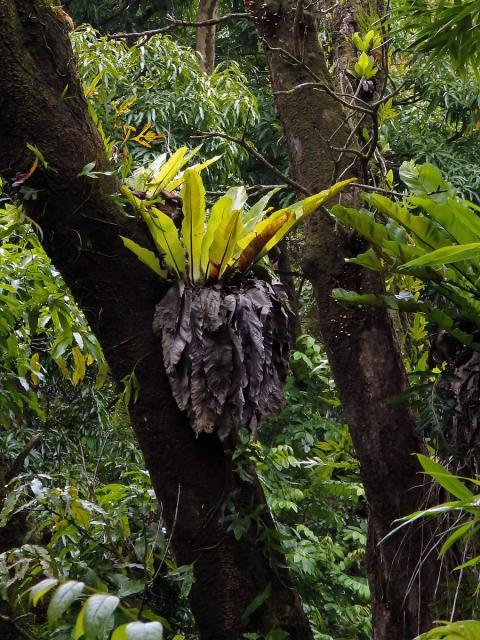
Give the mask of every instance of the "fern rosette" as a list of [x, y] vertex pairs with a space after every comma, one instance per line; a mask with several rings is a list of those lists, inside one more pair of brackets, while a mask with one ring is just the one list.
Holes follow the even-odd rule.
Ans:
[[[255, 431], [257, 421], [278, 413], [283, 404], [283, 385], [288, 369], [289, 341], [286, 296], [280, 284], [259, 279], [253, 274], [252, 266], [264, 261], [269, 251], [302, 220], [316, 211], [324, 202], [338, 194], [351, 180], [341, 182], [328, 189], [273, 213], [266, 207], [275, 190], [268, 193], [250, 208], [246, 209], [247, 194], [244, 187], [233, 187], [215, 202], [207, 216], [204, 186], [199, 172], [217, 158], [192, 167], [180, 173], [195, 152], [188, 153], [185, 147], [176, 152], [169, 160], [155, 166], [150, 174], [144, 170], [135, 176], [131, 186], [143, 194], [141, 199], [127, 186], [122, 187], [123, 194], [144, 219], [156, 248], [156, 253], [140, 246], [128, 238], [123, 238], [126, 247], [161, 278], [172, 284], [155, 311], [153, 329], [162, 340], [163, 359], [173, 395], [180, 409], [187, 412], [197, 433], [217, 431], [220, 438], [224, 438], [232, 431], [244, 425]], [[161, 199], [181, 185], [183, 221], [177, 227], [172, 217], [160, 208]]]

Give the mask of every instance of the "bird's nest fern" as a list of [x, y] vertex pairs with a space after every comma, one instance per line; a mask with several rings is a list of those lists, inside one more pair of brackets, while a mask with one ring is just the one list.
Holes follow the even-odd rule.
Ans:
[[[143, 170], [121, 191], [146, 222], [156, 248], [156, 253], [137, 244], [130, 239], [123, 238], [126, 247], [161, 278], [171, 283], [170, 289], [155, 310], [153, 328], [162, 339], [163, 357], [172, 392], [180, 409], [187, 411], [196, 432], [210, 432], [217, 428], [221, 439], [237, 428], [247, 426], [254, 430], [258, 420], [277, 414], [283, 403], [283, 384], [288, 368], [289, 337], [286, 298], [281, 285], [254, 277], [252, 267], [265, 259], [269, 251], [297, 224], [342, 190], [351, 181], [347, 180], [290, 206], [273, 212], [266, 207], [274, 191], [267, 194], [249, 209], [245, 208], [247, 197], [245, 187], [233, 187], [216, 201], [207, 216], [204, 185], [199, 173], [215, 159], [180, 172], [194, 154], [182, 147], [169, 160], [156, 163], [151, 172]], [[183, 219], [178, 230], [173, 218], [159, 208], [164, 196], [181, 186]]]

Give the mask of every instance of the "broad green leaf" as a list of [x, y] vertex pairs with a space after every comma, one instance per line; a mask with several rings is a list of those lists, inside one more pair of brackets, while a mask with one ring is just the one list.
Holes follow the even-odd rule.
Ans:
[[85, 604], [84, 617], [84, 631], [86, 640], [96, 640], [103, 637], [104, 631], [114, 612], [120, 602], [119, 598], [115, 596], [106, 594], [97, 594], [89, 597]]
[[201, 257], [202, 243], [205, 233], [205, 189], [198, 171], [191, 169], [186, 169], [184, 176], [184, 182], [182, 190], [183, 211], [182, 234], [183, 243], [187, 251], [188, 271], [188, 275], [192, 283], [198, 282], [202, 276], [201, 269]]
[[345, 225], [352, 227], [356, 231], [374, 245], [382, 245], [383, 242], [389, 239], [388, 231], [384, 225], [375, 221], [372, 213], [342, 206], [343, 205], [335, 205], [331, 210], [332, 214]]
[[127, 623], [118, 627], [114, 630], [112, 635], [111, 640], [127, 640], [127, 635], [126, 630], [128, 623]]
[[241, 210], [231, 211], [231, 215], [224, 215], [221, 221], [215, 232], [214, 237], [209, 253], [209, 260], [210, 264], [209, 279], [216, 280], [221, 277], [231, 260], [235, 257], [234, 253], [237, 246], [237, 242], [241, 232], [242, 226]]
[[442, 247], [410, 261], [403, 265], [402, 269], [408, 269], [412, 267], [425, 266], [435, 266], [455, 263], [474, 258], [480, 257], [480, 242], [463, 245], [457, 245]]
[[373, 248], [369, 248], [367, 251], [358, 255], [354, 258], [346, 259], [346, 262], [359, 265], [374, 271], [380, 272], [384, 271], [384, 267], [381, 261], [378, 257]]
[[449, 195], [454, 195], [455, 191], [449, 183], [444, 180], [440, 171], [436, 166], [429, 163], [417, 164], [413, 161], [403, 162], [400, 167], [399, 172], [400, 178], [408, 188], [410, 192], [416, 196], [429, 197], [435, 197], [440, 200], [444, 199]]
[[433, 220], [442, 226], [450, 235], [455, 242], [459, 244], [466, 244], [480, 241], [480, 221], [477, 215], [465, 206], [450, 198], [445, 202], [438, 203], [431, 198], [412, 197], [408, 199], [410, 203], [423, 209], [428, 215]]
[[79, 598], [83, 591], [85, 585], [83, 582], [69, 581], [60, 586], [55, 592], [49, 604], [47, 614], [49, 626], [53, 627], [56, 624], [63, 614], [70, 606], [75, 601]]
[[164, 257], [165, 263], [168, 269], [180, 278], [185, 274], [185, 251], [180, 241], [177, 229], [173, 221], [168, 215], [153, 206], [150, 211], [144, 213], [144, 218], [148, 226], [155, 244]]
[[417, 457], [424, 471], [435, 480], [452, 495], [460, 500], [467, 501], [473, 497], [473, 494], [460, 479], [453, 475], [441, 465], [435, 461], [421, 454], [417, 454]]
[[58, 580], [53, 578], [47, 578], [35, 585], [29, 590], [29, 594], [30, 600], [33, 606], [36, 606], [40, 599], [42, 598], [58, 584]]
[[129, 623], [126, 627], [126, 634], [127, 640], [163, 640], [163, 626], [159, 621], [145, 623], [140, 621]]
[[141, 262], [147, 266], [159, 276], [162, 278], [166, 278], [169, 274], [166, 270], [161, 268], [159, 258], [151, 251], [139, 245], [130, 239], [122, 236], [120, 236], [125, 246], [137, 256]]
[[449, 236], [428, 218], [424, 216], [414, 215], [406, 208], [395, 202], [393, 202], [386, 197], [379, 194], [361, 194], [364, 199], [379, 210], [400, 224], [409, 231], [413, 233], [422, 246], [428, 249], [434, 249], [451, 244]]
[[223, 219], [230, 215], [232, 211], [232, 199], [230, 196], [224, 195], [215, 202], [211, 209], [207, 225], [207, 229], [202, 242], [201, 253], [201, 271], [206, 274], [208, 273], [209, 257], [210, 250], [214, 237], [216, 231]]

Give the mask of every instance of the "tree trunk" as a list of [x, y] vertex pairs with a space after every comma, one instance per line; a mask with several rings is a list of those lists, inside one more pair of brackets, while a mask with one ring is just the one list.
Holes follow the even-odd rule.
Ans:
[[[209, 75], [213, 72], [215, 64], [216, 42], [216, 25], [202, 26], [197, 27], [196, 40], [196, 50], [200, 57], [200, 64], [203, 71]], [[218, 0], [200, 0], [196, 17], [196, 22], [203, 22], [217, 18]]]
[[[384, 284], [378, 275], [345, 263], [345, 258], [355, 256], [362, 248], [362, 241], [337, 226], [328, 216], [319, 212], [306, 222], [303, 267], [312, 284], [318, 305], [320, 330], [353, 439], [369, 504], [369, 541], [367, 555], [367, 571], [371, 590], [376, 640], [408, 640], [431, 626], [430, 610], [439, 571], [435, 552], [427, 554], [431, 544], [429, 528], [410, 529], [406, 534], [398, 534], [378, 544], [391, 529], [393, 521], [418, 509], [425, 497], [419, 465], [412, 454], [421, 450], [422, 444], [416, 436], [412, 417], [406, 407], [388, 402], [407, 386], [407, 378], [388, 312], [371, 308], [362, 309], [340, 306], [331, 297], [332, 289], [338, 287], [363, 292], [382, 292]], [[320, 81], [332, 88], [323, 52], [319, 45], [316, 21], [311, 6], [303, 10], [300, 0], [297, 5], [291, 0], [280, 3], [246, 0], [245, 4], [252, 15], [265, 50], [278, 112], [285, 133], [293, 178], [309, 190], [316, 191], [328, 187], [344, 170], [347, 177], [359, 169], [351, 166], [352, 154], [339, 159], [339, 150], [348, 144], [349, 127], [339, 102], [325, 91], [299, 85]], [[338, 10], [347, 11], [350, 5], [344, 2]]]
[[[72, 51], [63, 25], [43, 0], [0, 0], [0, 172], [7, 181], [31, 165], [33, 158], [25, 144], [34, 144], [48, 164], [39, 167], [27, 184], [37, 190], [36, 199], [23, 202], [26, 209], [42, 229], [43, 246], [62, 275], [97, 336], [117, 382], [134, 371], [140, 385], [139, 396], [130, 409], [132, 424], [163, 511], [178, 565], [193, 564], [195, 581], [189, 598], [202, 640], [239, 640], [247, 630], [265, 635], [273, 628], [281, 628], [298, 640], [313, 637], [284, 565], [284, 557], [268, 558], [255, 525], [271, 536], [275, 534], [262, 490], [254, 473], [250, 468], [251, 482], [241, 481], [235, 472], [230, 453], [216, 436], [196, 436], [173, 400], [163, 366], [161, 344], [152, 333], [153, 310], [164, 293], [161, 283], [122, 245], [119, 235], [128, 236], [147, 247], [150, 241], [141, 225], [124, 215], [110, 196], [118, 191], [117, 179], [108, 175], [96, 180], [78, 176], [83, 166], [95, 160], [97, 172], [109, 168], [99, 135], [91, 120], [76, 72]], [[237, 510], [260, 510], [259, 519], [239, 541], [235, 539], [221, 513], [226, 499], [232, 500]], [[270, 585], [272, 595], [244, 622], [241, 617], [247, 606]]]

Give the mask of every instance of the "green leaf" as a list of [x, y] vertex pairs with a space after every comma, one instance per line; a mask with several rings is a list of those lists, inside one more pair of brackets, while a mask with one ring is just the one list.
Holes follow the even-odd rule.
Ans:
[[69, 608], [71, 604], [79, 598], [83, 591], [85, 585], [83, 582], [69, 581], [60, 586], [55, 592], [49, 604], [47, 612], [48, 622], [52, 628], [58, 621], [64, 612]]
[[216, 280], [220, 278], [223, 274], [234, 254], [241, 231], [242, 227], [242, 218], [240, 210], [232, 211], [230, 215], [224, 215], [215, 232], [214, 237], [209, 253], [209, 259], [210, 265], [209, 278]]
[[206, 274], [208, 273], [209, 259], [209, 255], [216, 231], [223, 220], [228, 218], [232, 211], [232, 199], [229, 195], [224, 195], [215, 202], [211, 209], [208, 220], [207, 229], [202, 242], [201, 255], [201, 271]]
[[96, 640], [102, 637], [105, 630], [115, 610], [120, 602], [119, 598], [115, 596], [106, 594], [97, 594], [88, 598], [85, 604], [84, 617], [84, 631], [86, 640]]
[[185, 274], [185, 251], [180, 241], [177, 229], [172, 219], [163, 212], [153, 206], [149, 212], [145, 212], [143, 217], [146, 221], [155, 244], [164, 257], [165, 263], [170, 271], [175, 274], [179, 279]]
[[444, 180], [440, 171], [436, 166], [429, 163], [417, 164], [413, 161], [403, 162], [400, 167], [399, 172], [400, 177], [413, 195], [426, 197], [436, 195], [441, 198], [445, 199], [447, 195], [454, 195], [455, 191], [450, 184]]
[[355, 63], [354, 68], [356, 75], [361, 78], [369, 79], [376, 75], [379, 69], [375, 67], [375, 61], [373, 57], [362, 51], [357, 62]]
[[159, 621], [145, 623], [140, 621], [129, 623], [126, 627], [126, 634], [127, 640], [163, 640], [163, 627]]
[[157, 256], [151, 251], [142, 247], [130, 239], [122, 236], [120, 236], [125, 246], [137, 256], [141, 262], [147, 266], [161, 278], [165, 278], [169, 275], [166, 270], [161, 268], [160, 262]]
[[469, 501], [474, 495], [459, 478], [453, 475], [449, 472], [441, 465], [435, 461], [421, 454], [416, 454], [421, 465], [425, 472], [434, 479], [445, 489], [452, 495], [462, 501]]
[[256, 202], [249, 210], [244, 216], [244, 231], [247, 233], [251, 231], [261, 219], [265, 213], [265, 209], [273, 195], [277, 193], [281, 189], [277, 188], [274, 188]]
[[202, 243], [205, 233], [205, 189], [201, 178], [197, 170], [191, 169], [186, 169], [184, 176], [184, 184], [182, 190], [183, 212], [184, 216], [182, 224], [182, 233], [183, 243], [187, 251], [188, 269], [188, 275], [192, 283], [198, 282], [204, 274], [201, 273], [201, 265]]
[[332, 297], [339, 302], [343, 302], [348, 304], [372, 306], [400, 311], [425, 311], [426, 308], [424, 304], [415, 300], [412, 296], [368, 294], [359, 294], [353, 291], [337, 288], [332, 290]]
[[393, 202], [386, 197], [379, 194], [362, 194], [362, 198], [386, 215], [394, 220], [416, 236], [421, 246], [430, 249], [436, 249], [442, 246], [451, 245], [450, 237], [427, 217], [411, 214], [408, 209], [395, 202]]
[[352, 227], [356, 231], [374, 245], [382, 245], [383, 242], [389, 239], [388, 231], [384, 225], [375, 221], [372, 213], [342, 206], [343, 205], [335, 205], [331, 210], [332, 214], [345, 225]]
[[243, 625], [246, 625], [250, 619], [251, 615], [259, 608], [269, 599], [271, 595], [272, 587], [271, 583], [268, 583], [264, 590], [255, 597], [252, 601], [246, 608], [242, 616], [241, 621]]
[[53, 578], [47, 578], [35, 585], [29, 590], [30, 596], [30, 600], [33, 606], [36, 606], [40, 599], [42, 598], [58, 584], [58, 580]]
[[458, 541], [465, 536], [476, 523], [476, 520], [471, 520], [459, 527], [446, 539], [441, 548], [439, 553], [439, 557], [443, 557], [448, 550]]
[[76, 619], [74, 630], [74, 640], [78, 640], [84, 636], [85, 632], [85, 612], [88, 600], [86, 601], [82, 607]]
[[382, 263], [376, 254], [373, 248], [369, 248], [367, 251], [358, 255], [354, 258], [346, 259], [349, 264], [356, 264], [364, 267], [374, 271], [380, 272], [384, 271], [384, 267]]
[[155, 199], [175, 177], [179, 172], [198, 151], [200, 146], [188, 153], [188, 148], [185, 146], [179, 149], [163, 164], [155, 177], [151, 181], [147, 193], [149, 199]]
[[[209, 159], [204, 162], [193, 165], [191, 169], [199, 172], [216, 162], [222, 157], [220, 154]], [[183, 174], [171, 182], [167, 186], [166, 184], [165, 190], [171, 192], [175, 190], [179, 186], [183, 183], [185, 174]]]
[[463, 245], [457, 245], [442, 247], [417, 258], [406, 263], [400, 268], [406, 270], [413, 267], [426, 266], [433, 266], [451, 264], [473, 258], [478, 258], [480, 255], [480, 242]]
[[294, 228], [298, 224], [317, 211], [325, 204], [336, 196], [356, 179], [347, 179], [333, 185], [327, 189], [308, 197], [292, 206], [275, 212], [257, 226], [252, 233], [256, 233], [259, 226], [265, 223], [274, 216], [276, 216], [284, 212], [293, 212], [294, 215], [290, 216], [288, 221], [283, 225], [267, 243], [260, 254], [260, 258], [265, 255], [282, 240], [282, 238]]
[[118, 627], [114, 630], [112, 635], [111, 640], [128, 640], [126, 632], [127, 624], [124, 624], [119, 627]]

